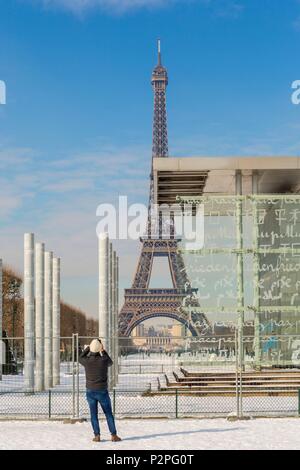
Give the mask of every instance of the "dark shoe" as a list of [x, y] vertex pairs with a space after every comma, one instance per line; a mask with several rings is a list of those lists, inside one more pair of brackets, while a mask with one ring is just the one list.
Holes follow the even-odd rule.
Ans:
[[100, 439], [100, 435], [98, 435], [93, 438], [93, 442], [100, 442], [101, 440]]
[[111, 437], [111, 441], [113, 442], [117, 442], [121, 441], [121, 438], [115, 434], [114, 433]]

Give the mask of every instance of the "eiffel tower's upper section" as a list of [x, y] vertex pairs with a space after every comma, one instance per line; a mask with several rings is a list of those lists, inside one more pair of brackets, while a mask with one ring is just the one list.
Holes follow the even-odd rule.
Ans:
[[160, 40], [158, 40], [158, 64], [153, 70], [151, 83], [152, 83], [154, 94], [154, 110], [153, 133], [153, 138], [152, 155], [154, 158], [159, 157], [168, 157], [168, 138], [167, 125], [166, 102], [166, 88], [168, 84], [168, 77], [166, 68], [162, 66]]

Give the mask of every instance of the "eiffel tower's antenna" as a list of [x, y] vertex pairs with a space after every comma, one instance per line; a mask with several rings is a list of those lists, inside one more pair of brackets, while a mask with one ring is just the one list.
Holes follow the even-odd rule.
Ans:
[[161, 42], [159, 38], [157, 42], [158, 48], [158, 65], [161, 66]]
[[157, 43], [158, 51], [158, 64], [154, 69], [152, 75], [152, 83], [154, 94], [154, 107], [153, 130], [153, 138], [152, 153], [153, 157], [168, 157], [168, 138], [167, 125], [166, 102], [166, 88], [168, 84], [168, 77], [166, 68], [162, 66], [161, 57], [161, 42], [159, 38]]

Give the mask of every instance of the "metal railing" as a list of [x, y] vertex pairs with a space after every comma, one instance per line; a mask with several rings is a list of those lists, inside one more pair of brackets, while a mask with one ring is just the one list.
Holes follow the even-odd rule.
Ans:
[[[225, 341], [216, 341], [215, 346], [211, 338], [207, 338], [207, 343], [194, 341], [191, 337], [183, 339], [182, 345], [178, 347], [178, 339], [172, 338], [171, 350], [167, 352], [156, 349], [146, 351], [140, 345], [136, 346], [133, 341], [139, 342], [143, 338], [119, 339], [121, 353], [117, 360], [118, 372], [118, 380], [109, 387], [114, 412], [118, 418], [127, 417], [222, 417], [232, 414], [241, 417], [246, 414], [254, 416], [300, 416], [300, 364], [291, 361], [293, 350], [289, 350], [287, 346], [295, 344], [286, 336], [270, 341], [270, 337], [262, 337], [262, 365], [258, 374], [251, 352], [253, 337], [248, 336], [244, 338], [244, 350], [242, 368], [237, 342], [229, 345], [228, 350], [224, 350]], [[3, 374], [0, 380], [0, 419], [13, 418], [42, 418], [89, 417], [89, 411], [85, 396], [85, 377], [84, 370], [78, 361], [78, 356], [84, 345], [89, 344], [91, 338], [82, 338], [74, 334], [73, 337], [61, 338], [61, 353], [60, 384], [49, 390], [26, 392], [23, 370], [24, 346], [24, 338], [8, 338], [5, 343], [11, 350], [10, 363], [3, 364]], [[277, 348], [281, 348], [281, 363], [278, 359]]]
[[[178, 389], [171, 391], [165, 391], [155, 395], [145, 392], [133, 390], [114, 390], [110, 392], [113, 410], [117, 418], [140, 418], [163, 417], [173, 418], [196, 417], [226, 417], [231, 414], [236, 416], [236, 396], [226, 397], [199, 397], [196, 392], [185, 394]], [[9, 418], [30, 419], [41, 418], [45, 419], [74, 418], [89, 418], [89, 411], [84, 390], [74, 396], [73, 391], [53, 390], [44, 392], [36, 392], [30, 395], [20, 391], [7, 393], [0, 393], [0, 420]], [[269, 402], [257, 400], [257, 397], [243, 398], [243, 414], [259, 417], [294, 416], [300, 416], [300, 389], [297, 395], [288, 397], [284, 400], [280, 397], [273, 397]]]

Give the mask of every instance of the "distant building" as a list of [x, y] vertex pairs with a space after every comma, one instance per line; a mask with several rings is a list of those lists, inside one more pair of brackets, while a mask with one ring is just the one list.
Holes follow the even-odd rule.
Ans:
[[171, 334], [173, 337], [180, 338], [185, 336], [185, 326], [179, 323], [173, 325], [171, 330]]
[[135, 330], [136, 332], [136, 336], [139, 337], [144, 337], [145, 335], [145, 328], [144, 323], [143, 325], [142, 323], [138, 325]]
[[140, 324], [132, 331], [133, 343], [136, 346], [144, 346], [146, 343], [145, 336], [147, 336], [147, 331], [146, 333], [144, 324]]

